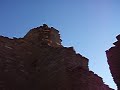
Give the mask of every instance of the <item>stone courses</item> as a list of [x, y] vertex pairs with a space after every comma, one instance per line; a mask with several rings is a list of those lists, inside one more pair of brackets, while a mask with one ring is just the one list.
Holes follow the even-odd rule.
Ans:
[[110, 48], [110, 49], [106, 51], [106, 54], [108, 59], [108, 63], [110, 67], [111, 73], [116, 84], [118, 88], [118, 90], [120, 90], [120, 35], [119, 35], [116, 37], [118, 41], [112, 44], [116, 45]]
[[[33, 38], [34, 42], [33, 44], [31, 40], [30, 41], [28, 36], [27, 40], [25, 37], [21, 38], [16, 38], [12, 39], [5, 37], [1, 36], [0, 39], [0, 90], [114, 90], [105, 85], [102, 79], [98, 75], [93, 72], [89, 70], [88, 63], [88, 59], [79, 54], [77, 54], [73, 48], [74, 47], [63, 47], [62, 45], [58, 47], [54, 46], [45, 45], [41, 45], [41, 41], [39, 41], [34, 39]], [[44, 29], [49, 29], [49, 27], [44, 25]], [[34, 30], [40, 29], [39, 27]], [[34, 38], [34, 34], [31, 33], [33, 36]], [[31, 34], [30, 37], [31, 39]]]

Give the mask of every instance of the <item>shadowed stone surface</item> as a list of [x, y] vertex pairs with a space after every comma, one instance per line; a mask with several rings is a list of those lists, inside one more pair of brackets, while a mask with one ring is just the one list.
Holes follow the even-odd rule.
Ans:
[[88, 59], [79, 54], [78, 54], [74, 51], [73, 47], [64, 47], [61, 45], [61, 41], [60, 36], [58, 30], [51, 28], [44, 24], [45, 25], [30, 30], [25, 36], [24, 38], [16, 38], [12, 39], [5, 37], [1, 36], [0, 39], [0, 90], [113, 90], [103, 83], [102, 78], [95, 74], [91, 71], [89, 71], [88, 64]]
[[116, 84], [117, 84], [118, 90], [120, 90], [120, 35], [119, 35], [116, 37], [118, 41], [112, 44], [116, 45], [112, 47], [108, 50], [106, 52], [108, 60], [108, 63], [110, 67], [111, 73]]

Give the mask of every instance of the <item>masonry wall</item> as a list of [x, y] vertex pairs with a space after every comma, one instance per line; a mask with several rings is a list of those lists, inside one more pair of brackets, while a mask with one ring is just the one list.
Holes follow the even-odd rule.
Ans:
[[118, 88], [118, 90], [120, 90], [120, 35], [119, 35], [116, 37], [118, 41], [114, 43], [113, 42], [114, 46], [110, 48], [110, 49], [106, 51], [106, 54], [108, 59], [108, 63], [110, 67], [111, 73], [116, 84]]
[[[30, 40], [25, 38], [21, 38], [17, 39], [17, 38], [12, 39], [5, 37], [1, 36], [0, 39], [0, 90], [114, 90], [105, 85], [104, 83], [101, 77], [100, 77], [96, 74], [93, 73], [95, 72], [90, 71], [88, 65], [88, 59], [79, 54], [77, 54], [73, 48], [74, 47], [55, 47], [47, 45], [40, 45], [38, 41], [36, 39], [36, 43], [30, 43], [32, 42]], [[34, 41], [35, 42], [35, 38]]]

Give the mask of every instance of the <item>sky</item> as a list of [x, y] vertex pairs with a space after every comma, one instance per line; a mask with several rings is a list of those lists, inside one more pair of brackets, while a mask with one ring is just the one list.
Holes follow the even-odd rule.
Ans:
[[110, 73], [105, 51], [114, 45], [112, 43], [116, 41], [116, 37], [119, 33], [120, 35], [120, 24], [119, 26], [120, 18], [120, 0], [0, 0], [0, 35], [6, 36], [9, 37], [22, 37], [31, 29], [40, 26], [45, 23], [46, 24], [51, 27], [53, 27], [59, 30], [61, 35], [62, 43], [65, 47], [69, 47], [73, 46], [77, 53], [79, 53], [89, 59], [89, 68], [97, 74], [102, 77], [104, 82], [110, 86], [112, 88], [116, 89], [116, 86], [114, 82]]

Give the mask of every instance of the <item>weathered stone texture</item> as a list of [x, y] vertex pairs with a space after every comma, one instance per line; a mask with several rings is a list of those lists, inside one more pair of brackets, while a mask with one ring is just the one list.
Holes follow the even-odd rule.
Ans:
[[108, 60], [108, 63], [110, 67], [111, 73], [116, 84], [117, 84], [118, 90], [120, 90], [120, 35], [119, 35], [116, 37], [118, 41], [112, 44], [116, 45], [112, 47], [108, 50], [106, 52]]
[[[6, 37], [0, 37], [0, 90], [113, 90], [106, 85], [105, 85], [101, 78], [97, 75], [95, 74], [91, 71], [89, 71], [88, 64], [88, 59], [79, 54], [78, 54], [74, 51], [73, 47], [63, 47], [59, 41], [59, 39], [56, 40], [60, 43], [59, 44], [55, 43], [53, 43], [45, 42], [47, 44], [44, 44], [40, 43], [43, 41], [35, 38], [39, 38], [40, 34], [38, 36], [37, 33], [32, 34], [31, 30], [30, 32], [30, 36], [29, 34], [23, 38], [16, 39], [18, 38], [11, 39]], [[41, 32], [37, 29], [39, 29], [44, 27], [39, 27], [35, 29], [37, 32]], [[47, 27], [44, 26], [47, 30], [51, 28]], [[54, 39], [49, 38], [49, 40], [53, 40], [53, 42], [54, 42]], [[33, 28], [32, 31], [34, 31]]]

